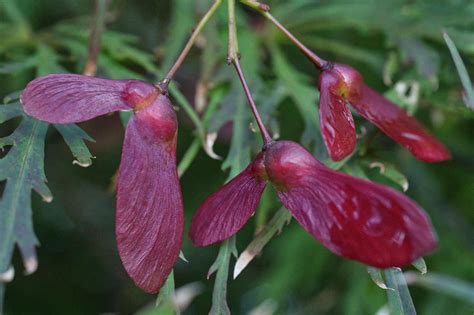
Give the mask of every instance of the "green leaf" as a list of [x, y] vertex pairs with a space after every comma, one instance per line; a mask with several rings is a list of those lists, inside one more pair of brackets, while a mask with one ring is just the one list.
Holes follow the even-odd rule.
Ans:
[[28, 21], [27, 20], [23, 14], [17, 6], [17, 2], [14, 0], [3, 0], [1, 4], [1, 7], [6, 14], [9, 18], [14, 24], [22, 26], [23, 25], [27, 26], [28, 25]]
[[191, 35], [193, 24], [193, 5], [190, 5], [189, 0], [176, 0], [172, 2], [172, 10], [170, 18], [171, 22], [168, 27], [169, 31], [166, 37], [167, 39], [163, 47], [164, 59], [160, 67], [167, 70], [170, 69], [173, 63], [182, 49], [187, 38]]
[[13, 103], [6, 105], [0, 105], [0, 124], [13, 118], [15, 118], [23, 115], [23, 113], [21, 105], [18, 101], [17, 103]]
[[155, 72], [157, 69], [153, 62], [154, 58], [151, 54], [135, 48], [138, 42], [137, 38], [125, 34], [107, 31], [103, 35], [102, 47], [104, 52], [115, 61], [123, 63], [129, 61], [133, 62], [149, 72]]
[[408, 272], [404, 274], [407, 280], [410, 285], [414, 284], [428, 289], [446, 294], [466, 302], [474, 306], [474, 284], [452, 277], [440, 274], [430, 272], [429, 274], [423, 275], [418, 274], [415, 272]]
[[120, 111], [119, 115], [123, 126], [126, 127], [128, 123], [128, 122], [133, 115], [133, 111]]
[[37, 262], [35, 247], [38, 243], [36, 236], [33, 230], [31, 202], [31, 190], [37, 191], [42, 197], [44, 201], [48, 202], [52, 201], [52, 195], [46, 184], [46, 177], [44, 171], [44, 141], [48, 125], [44, 123], [25, 116], [17, 129], [9, 136], [0, 140], [0, 148], [8, 145], [12, 146], [8, 153], [0, 162], [0, 180], [6, 180], [6, 186], [0, 204], [0, 273], [5, 272], [9, 267], [15, 244], [19, 246], [27, 273], [32, 273], [36, 270]]
[[208, 272], [208, 279], [213, 273], [217, 272], [213, 291], [212, 306], [209, 315], [231, 315], [230, 310], [227, 304], [226, 295], [227, 297], [227, 285], [230, 261], [232, 255], [237, 256], [237, 251], [235, 245], [235, 236], [223, 242], [222, 241], [216, 261], [213, 263]]
[[0, 314], [3, 314], [4, 304], [5, 285], [6, 284], [0, 283]]
[[316, 36], [309, 35], [300, 37], [301, 40], [313, 48], [319, 48], [320, 50], [330, 52], [335, 54], [355, 61], [359, 61], [369, 65], [372, 69], [376, 71], [380, 70], [383, 66], [384, 62], [383, 58], [376, 53], [372, 51], [361, 48], [360, 47], [345, 43], [337, 40], [324, 38]]
[[389, 302], [390, 314], [393, 315], [416, 315], [416, 311], [404, 276], [400, 268], [392, 268], [388, 269], [385, 269], [384, 272], [387, 286], [393, 290], [386, 290]]
[[317, 109], [318, 94], [316, 86], [308, 84], [308, 80], [304, 77], [295, 69], [291, 65], [284, 56], [280, 49], [275, 45], [271, 47], [272, 62], [273, 70], [280, 81], [285, 86], [287, 95], [293, 100], [305, 123], [305, 129], [302, 138], [303, 144], [308, 145], [316, 143], [323, 143], [319, 141], [320, 134], [319, 129], [319, 115]]
[[20, 91], [15, 91], [10, 93], [6, 95], [3, 99], [4, 104], [7, 104], [15, 101], [19, 101], [16, 103], [19, 103], [20, 95], [21, 97], [22, 90], [18, 90]]
[[378, 162], [374, 161], [369, 164], [370, 169], [371, 168], [378, 168], [380, 173], [380, 174], [394, 182], [400, 186], [403, 190], [403, 191], [407, 191], [409, 187], [409, 185], [408, 180], [404, 174], [403, 174], [392, 164], [384, 162]]
[[160, 290], [160, 291], [157, 297], [156, 304], [156, 308], [163, 308], [161, 307], [169, 308], [170, 305], [173, 309], [174, 307], [175, 282], [174, 279], [174, 271], [172, 270], [164, 284]]
[[[222, 126], [229, 121], [233, 121], [233, 131], [230, 151], [222, 166], [223, 169], [231, 168], [230, 178], [234, 176], [244, 168], [246, 167], [250, 160], [250, 149], [253, 138], [249, 128], [252, 118], [243, 89], [239, 81], [237, 76], [231, 67], [224, 65], [217, 77], [216, 81], [223, 83], [230, 82], [230, 88], [226, 96], [222, 101], [220, 106], [209, 122], [208, 129], [209, 133], [216, 135]], [[247, 31], [239, 31], [240, 47], [246, 53], [242, 58], [242, 67], [245, 73], [248, 83], [252, 88], [252, 93], [257, 104], [260, 104], [258, 96], [262, 85], [262, 80], [258, 74], [261, 65], [260, 61], [261, 57], [259, 50], [259, 40], [257, 36]]]
[[[184, 154], [178, 166], [178, 173], [180, 177], [186, 172], [191, 165], [194, 160], [199, 152], [201, 147], [201, 140], [198, 134], [193, 141]], [[222, 99], [224, 93], [223, 89], [219, 88], [210, 93], [211, 97], [209, 103], [203, 116], [202, 121], [203, 125], [207, 125], [210, 118], [214, 113], [216, 109], [218, 104]], [[222, 159], [213, 150], [213, 142], [208, 140], [213, 136], [211, 134], [207, 134], [206, 139], [206, 143], [204, 149], [209, 156], [215, 159]]]
[[368, 180], [368, 179], [367, 175], [362, 167], [357, 163], [358, 164], [350, 164], [352, 165], [347, 164], [343, 165], [342, 170], [349, 175], [360, 178]]
[[124, 66], [120, 62], [115, 60], [109, 56], [102, 54], [99, 57], [100, 70], [103, 68], [105, 73], [110, 77], [116, 79], [139, 79], [143, 80], [144, 78], [142, 75], [135, 72]]
[[418, 73], [428, 78], [432, 82], [437, 83], [437, 73], [439, 68], [440, 60], [439, 54], [433, 49], [427, 45], [420, 39], [413, 36], [407, 36], [404, 34], [403, 36], [397, 39], [397, 40], [405, 58], [404, 59], [409, 62], [414, 62]]
[[380, 288], [386, 290], [393, 290], [387, 286], [384, 280], [380, 269], [372, 267], [368, 267], [367, 270], [373, 282]]
[[383, 71], [383, 80], [384, 84], [388, 86], [392, 85], [393, 81], [393, 78], [397, 72], [400, 68], [400, 64], [398, 56], [398, 54], [392, 51], [388, 55], [384, 64]]
[[[229, 68], [230, 72], [226, 72], [230, 75], [231, 85], [230, 90], [222, 102], [223, 106], [216, 113], [210, 123], [210, 131], [218, 131], [221, 125], [233, 117], [233, 131], [230, 150], [226, 159], [221, 166], [223, 170], [230, 168], [229, 179], [233, 178], [249, 164], [250, 158], [252, 140], [254, 139], [249, 127], [252, 121], [251, 114], [243, 89], [233, 69]], [[242, 59], [242, 66], [249, 84], [252, 88], [252, 93], [257, 104], [259, 104], [258, 96], [262, 85], [262, 81], [258, 74], [261, 64], [261, 56], [258, 49], [258, 39], [255, 35], [248, 32], [239, 32], [240, 50], [245, 51], [245, 55]]]
[[240, 255], [238, 258], [234, 268], [233, 276], [234, 280], [246, 267], [257, 255], [261, 253], [263, 249], [270, 241], [274, 236], [280, 233], [284, 226], [288, 224], [293, 216], [285, 208], [281, 208], [268, 223], [254, 238], [247, 247]]
[[27, 60], [26, 61], [18, 62], [9, 62], [3, 63], [5, 62], [0, 63], [0, 74], [10, 74], [20, 72], [31, 68], [35, 65]]
[[443, 35], [445, 41], [450, 51], [453, 60], [457, 69], [462, 84], [464, 88], [465, 94], [465, 102], [466, 106], [472, 110], [474, 110], [474, 88], [472, 82], [462, 59], [457, 49], [455, 44], [449, 36], [447, 32], [444, 32]]
[[60, 57], [57, 52], [48, 46], [41, 43], [35, 45], [35, 51], [29, 56], [25, 59], [23, 59], [19, 62], [14, 62], [0, 63], [0, 73], [4, 73], [8, 74], [20, 72], [32, 68], [36, 69], [37, 76], [45, 75], [51, 73], [55, 73], [68, 72], [59, 64]]
[[57, 52], [48, 46], [41, 44], [40, 43], [37, 47], [36, 62], [37, 76], [43, 76], [52, 73], [62, 73], [69, 72], [65, 68], [60, 65], [60, 57]]
[[258, 96], [259, 106], [259, 110], [263, 120], [265, 124], [269, 130], [272, 134], [273, 138], [278, 139], [280, 136], [280, 128], [277, 115], [278, 115], [278, 106], [284, 101], [287, 96], [286, 87], [279, 81], [267, 83], [263, 82], [261, 83], [265, 85], [261, 89], [261, 91]]
[[345, 166], [349, 161], [355, 153], [358, 150], [354, 150], [354, 152], [349, 155], [342, 160], [338, 161], [334, 161], [330, 158], [328, 157], [327, 159], [323, 160], [323, 163], [330, 168], [335, 170], [339, 170]]
[[411, 264], [423, 275], [426, 274], [428, 270], [427, 267], [425, 260], [422, 258], [420, 258], [418, 259]]
[[84, 140], [94, 142], [94, 139], [89, 136], [88, 134], [75, 124], [67, 125], [61, 125], [57, 124], [59, 125], [55, 125], [56, 128], [62, 136], [69, 147], [73, 155], [77, 159], [72, 162], [82, 167], [87, 167], [91, 165], [93, 156], [92, 156], [85, 143]]
[[222, 166], [223, 170], [230, 168], [228, 180], [232, 179], [248, 165], [250, 161], [250, 147], [247, 136], [248, 134], [248, 120], [246, 119], [248, 116], [248, 110], [245, 105], [243, 95], [239, 95], [236, 101], [236, 110], [233, 122], [233, 130], [231, 144], [228, 155]]
[[196, 112], [193, 107], [186, 98], [177, 87], [172, 83], [169, 87], [170, 93], [177, 102], [183, 109], [189, 117], [195, 126], [197, 132], [204, 146], [205, 144], [205, 130], [201, 120]]

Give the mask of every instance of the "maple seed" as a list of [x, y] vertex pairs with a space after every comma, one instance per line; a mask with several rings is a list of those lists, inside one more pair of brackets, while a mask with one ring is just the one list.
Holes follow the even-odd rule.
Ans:
[[[137, 80], [110, 80], [72, 74], [53, 74], [38, 78], [29, 83], [21, 95], [21, 100], [26, 113], [38, 119], [51, 123], [62, 124], [82, 122], [109, 113], [122, 110], [131, 110], [135, 112], [127, 125], [118, 178], [116, 222], [116, 237], [120, 257], [126, 270], [137, 286], [148, 292], [157, 292], [165, 281], [179, 255], [183, 234], [183, 206], [176, 165], [176, 151], [178, 122], [170, 100], [153, 85]], [[35, 265], [27, 266], [27, 271], [34, 271]]]
[[439, 162], [452, 158], [449, 152], [439, 141], [429, 134], [421, 124], [414, 118], [410, 116], [402, 109], [385, 98], [380, 94], [364, 84], [363, 79], [359, 72], [347, 65], [336, 64], [321, 73], [318, 86], [320, 91], [320, 121], [324, 142], [332, 159], [338, 161], [348, 156], [354, 151], [356, 142], [355, 126], [351, 113], [346, 105], [347, 101], [363, 117], [371, 122], [387, 135], [407, 149], [418, 159], [428, 162]]
[[272, 183], [276, 189], [279, 199], [305, 230], [335, 254], [379, 268], [407, 265], [418, 258], [431, 252], [436, 246], [437, 241], [429, 219], [422, 209], [406, 196], [387, 187], [331, 170], [318, 161], [305, 149], [299, 144], [289, 141], [278, 141], [268, 145], [265, 152], [259, 154], [244, 171], [205, 200], [193, 217], [189, 235], [195, 245], [203, 246], [215, 243], [231, 237], [247, 222], [256, 209], [266, 182]]

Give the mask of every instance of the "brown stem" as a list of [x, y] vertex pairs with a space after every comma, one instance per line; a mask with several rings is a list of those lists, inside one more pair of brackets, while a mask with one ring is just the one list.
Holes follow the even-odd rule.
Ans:
[[234, 65], [242, 85], [248, 101], [248, 103], [255, 118], [264, 142], [264, 148], [268, 146], [273, 140], [265, 126], [263, 122], [256, 106], [250, 90], [241, 67], [240, 62], [240, 55], [237, 34], [235, 12], [235, 0], [228, 0], [228, 28], [229, 34], [228, 53], [227, 62]]
[[95, 3], [94, 24], [93, 24], [89, 38], [89, 42], [88, 55], [86, 63], [84, 69], [83, 74], [89, 76], [95, 76], [97, 69], [97, 62], [101, 47], [101, 38], [105, 23], [105, 18], [110, 0], [96, 0]]
[[184, 61], [189, 52], [193, 46], [202, 30], [221, 4], [223, 0], [215, 0], [213, 4], [207, 12], [202, 18], [198, 24], [193, 31], [191, 36], [183, 49], [183, 50], [171, 68], [168, 72], [163, 80], [158, 83], [158, 85], [161, 89], [163, 93], [166, 93], [168, 89], [168, 86], [175, 74], [180, 67]]
[[273, 140], [265, 126], [263, 122], [256, 106], [247, 82], [246, 80], [240, 64], [240, 55], [237, 34], [235, 11], [235, 0], [228, 0], [228, 29], [229, 33], [228, 54], [227, 60], [229, 64], [233, 64], [236, 70], [245, 92], [248, 102], [248, 103], [255, 118], [264, 142], [264, 148], [268, 146]]
[[272, 15], [270, 13], [270, 7], [267, 5], [254, 0], [240, 0], [240, 2], [259, 12], [266, 18], [270, 21], [286, 35], [294, 45], [298, 47], [303, 54], [313, 63], [317, 66], [318, 69], [323, 70], [331, 66], [331, 63], [321, 58], [312, 51], [302, 43], [285, 27]]
[[321, 58], [308, 48], [302, 43], [287, 29], [272, 15], [267, 11], [264, 15], [288, 37], [300, 50], [306, 57], [318, 67], [318, 69], [323, 69], [328, 66], [329, 62]]
[[238, 58], [231, 61], [236, 70], [245, 92], [248, 102], [248, 103], [255, 118], [264, 142], [264, 148], [273, 141], [270, 135], [263, 122], [258, 110], [256, 106], [250, 90], [242, 70], [239, 59]]

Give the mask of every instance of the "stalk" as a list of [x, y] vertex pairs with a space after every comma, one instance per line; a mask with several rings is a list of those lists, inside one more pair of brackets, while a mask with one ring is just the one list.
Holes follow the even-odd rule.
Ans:
[[105, 23], [105, 19], [110, 0], [95, 0], [95, 7], [94, 20], [90, 35], [89, 40], [88, 54], [87, 61], [84, 68], [83, 74], [89, 76], [95, 76], [97, 69], [97, 63], [101, 48], [101, 38], [104, 28]]
[[331, 66], [331, 63], [321, 58], [312, 51], [300, 41], [282, 24], [270, 13], [270, 6], [267, 5], [254, 0], [240, 0], [241, 3], [255, 10], [264, 16], [268, 20], [273, 23], [276, 27], [282, 31], [287, 38], [289, 38], [292, 43], [299, 48], [300, 51], [320, 70], [324, 70]]
[[240, 63], [240, 54], [239, 50], [236, 26], [235, 9], [235, 0], [228, 0], [228, 16], [229, 35], [228, 56], [227, 61], [234, 66], [241, 82], [248, 101], [249, 106], [254, 116], [260, 131], [264, 144], [264, 148], [270, 144], [273, 140], [265, 126], [256, 105], [247, 82]]
[[223, 0], [215, 0], [213, 4], [202, 18], [193, 31], [191, 36], [182, 51], [173, 65], [166, 75], [164, 79], [157, 84], [161, 89], [163, 93], [167, 93], [169, 84], [187, 56], [189, 52], [195, 43], [198, 37], [208, 22], [220, 6]]

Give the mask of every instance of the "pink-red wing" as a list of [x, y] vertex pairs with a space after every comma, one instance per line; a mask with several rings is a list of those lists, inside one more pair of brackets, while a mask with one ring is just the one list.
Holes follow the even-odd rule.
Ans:
[[331, 91], [331, 82], [334, 78], [324, 75], [324, 72], [321, 76], [319, 88], [320, 88], [320, 126], [322, 133], [324, 142], [328, 150], [330, 156], [332, 160], [337, 161], [342, 160], [353, 152], [356, 144], [356, 133], [354, 121], [352, 115], [343, 98]]
[[238, 232], [254, 213], [266, 185], [265, 181], [259, 178], [255, 171], [258, 165], [262, 163], [262, 154], [260, 154], [245, 170], [206, 199], [194, 215], [189, 232], [189, 236], [195, 246], [206, 246], [226, 239]]
[[404, 195], [386, 187], [330, 170], [321, 165], [302, 177], [299, 185], [278, 194], [283, 204], [287, 207], [302, 226], [325, 246], [336, 254], [351, 259], [357, 260], [371, 266], [382, 268], [407, 265], [422, 256], [431, 252], [436, 246], [437, 241], [431, 226], [429, 219], [422, 209]]
[[268, 148], [266, 152], [266, 168], [269, 179], [274, 183], [281, 201], [303, 227], [331, 251], [341, 256], [359, 261], [371, 266], [382, 268], [405, 265], [430, 252], [435, 248], [437, 241], [429, 219], [425, 213], [417, 204], [401, 193], [387, 187], [331, 170], [315, 159], [308, 151], [298, 144], [288, 141], [279, 141]]
[[179, 255], [183, 234], [183, 208], [182, 199], [176, 167], [176, 136], [177, 124], [176, 117], [167, 98], [162, 96], [153, 104], [138, 112], [131, 118], [126, 131], [118, 180], [116, 222], [116, 236], [120, 257], [127, 272], [137, 285], [147, 292], [157, 292], [165, 281]]
[[374, 124], [387, 135], [407, 149], [417, 158], [423, 161], [430, 162], [440, 162], [451, 158], [450, 152], [445, 147], [445, 146], [426, 131], [424, 127], [414, 118], [408, 115], [404, 110], [397, 106], [369, 87], [364, 85], [362, 88], [361, 98], [357, 101], [351, 102], [351, 105], [358, 111], [360, 115]]
[[25, 112], [29, 115], [46, 122], [64, 124], [81, 122], [115, 111], [132, 109], [133, 105], [128, 103], [122, 96], [122, 94], [127, 85], [132, 82], [136, 82], [141, 85], [148, 86], [146, 83], [134, 80], [110, 80], [73, 74], [51, 74], [36, 79], [30, 82], [21, 95], [21, 99]]

